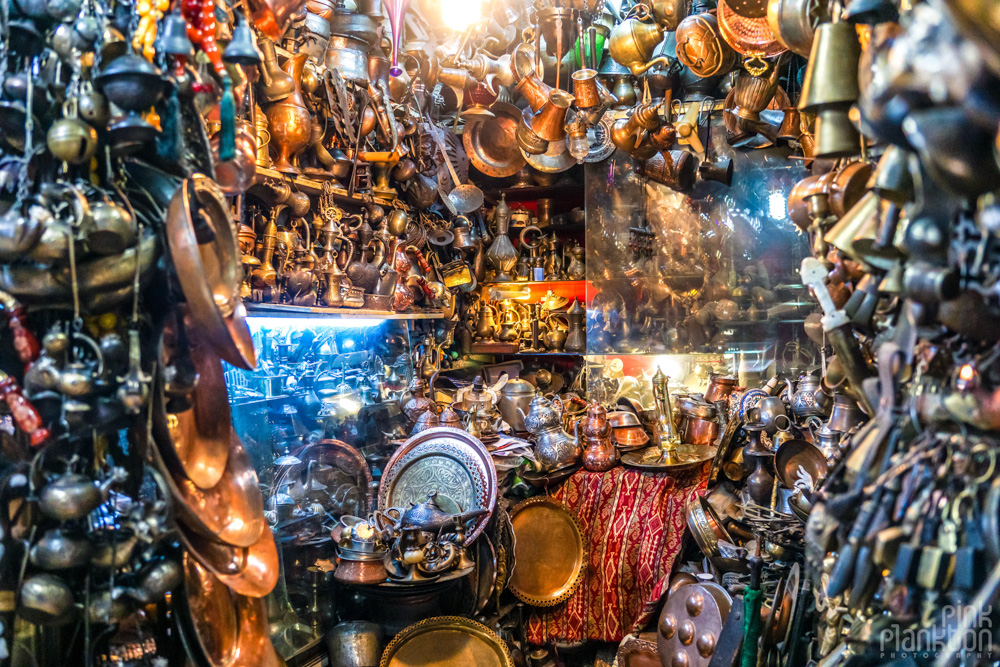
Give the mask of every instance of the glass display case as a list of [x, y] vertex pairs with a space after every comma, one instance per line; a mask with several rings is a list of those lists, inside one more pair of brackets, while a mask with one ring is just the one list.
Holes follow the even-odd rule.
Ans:
[[268, 614], [275, 648], [286, 658], [301, 652], [319, 639], [321, 628], [330, 624], [329, 615], [335, 613], [336, 585], [332, 578], [334, 547], [331, 531], [343, 516], [367, 516], [372, 507], [380, 464], [391, 447], [387, 440], [402, 435], [406, 424], [398, 400], [410, 383], [414, 367], [428, 351], [418, 343], [412, 353], [410, 323], [404, 320], [351, 317], [312, 316], [306, 313], [275, 313], [247, 318], [259, 355], [258, 369], [250, 372], [227, 366], [226, 377], [234, 426], [253, 462], [264, 494], [265, 511], [278, 547], [281, 576], [273, 593], [268, 598]]
[[[672, 386], [703, 392], [712, 372], [735, 375], [744, 386], [779, 372], [803, 369], [818, 359], [802, 325], [812, 306], [798, 276], [799, 260], [808, 254], [808, 241], [788, 218], [785, 204], [792, 186], [806, 174], [804, 169], [788, 162], [786, 149], [735, 150], [727, 144], [720, 111], [713, 114], [709, 158], [715, 180], [699, 177], [689, 189], [680, 193], [643, 174], [628, 154], [620, 151], [604, 162], [586, 165], [587, 349], [591, 392], [629, 391], [615, 378], [652, 376], [658, 366], [672, 378]], [[733, 164], [731, 187], [725, 186], [727, 159]]]

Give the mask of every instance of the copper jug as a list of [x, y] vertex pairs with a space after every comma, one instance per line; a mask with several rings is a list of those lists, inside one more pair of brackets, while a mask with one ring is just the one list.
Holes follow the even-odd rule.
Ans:
[[547, 101], [553, 89], [542, 81], [537, 75], [532, 72], [523, 78], [515, 87], [515, 91], [523, 97], [527, 102], [533, 113], [538, 112]]
[[475, 341], [493, 341], [496, 329], [496, 307], [482, 301], [479, 308], [475, 336]]
[[292, 159], [310, 144], [312, 139], [311, 117], [304, 103], [300, 86], [300, 82], [307, 56], [304, 52], [289, 56], [282, 69], [291, 76], [295, 83], [295, 88], [292, 94], [281, 100], [268, 106], [265, 112], [269, 122], [271, 141], [276, 147], [277, 156], [273, 167], [284, 173], [299, 174], [300, 170], [292, 163]]
[[582, 456], [583, 465], [587, 470], [599, 472], [608, 470], [616, 465], [617, 455], [610, 437], [612, 428], [607, 419], [607, 410], [597, 403], [591, 403], [588, 408], [586, 417], [583, 423], [584, 449]]

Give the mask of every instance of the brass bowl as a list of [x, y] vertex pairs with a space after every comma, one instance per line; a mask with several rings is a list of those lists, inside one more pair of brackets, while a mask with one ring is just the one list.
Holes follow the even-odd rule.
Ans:
[[223, 476], [229, 455], [231, 426], [230, 412], [222, 366], [219, 357], [205, 345], [194, 345], [191, 349], [191, 359], [199, 377], [197, 385], [190, 396], [191, 407], [181, 412], [167, 413], [164, 406], [164, 396], [159, 393], [154, 397], [153, 426], [157, 441], [165, 448], [169, 445], [167, 460], [176, 461], [188, 479], [200, 489], [210, 489], [216, 486]]
[[706, 498], [702, 497], [696, 502], [691, 504], [687, 513], [687, 525], [698, 547], [708, 557], [721, 557], [721, 552], [718, 543], [720, 539], [732, 543], [733, 539], [725, 528], [720, 517]]
[[820, 449], [814, 445], [804, 440], [792, 439], [781, 444], [775, 453], [775, 470], [777, 479], [785, 488], [792, 489], [796, 480], [800, 466], [812, 479], [815, 486], [827, 475], [828, 465], [825, 457]]

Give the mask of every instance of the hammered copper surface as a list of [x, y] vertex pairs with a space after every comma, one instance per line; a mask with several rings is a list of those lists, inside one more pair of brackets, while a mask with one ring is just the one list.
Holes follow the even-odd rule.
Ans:
[[154, 428], [164, 428], [175, 455], [187, 478], [200, 489], [209, 489], [218, 484], [224, 473], [229, 454], [229, 448], [231, 427], [230, 411], [221, 361], [214, 351], [203, 345], [196, 345], [191, 348], [191, 358], [199, 377], [198, 383], [191, 397], [191, 409], [178, 413], [154, 412], [154, 419], [165, 417], [165, 424], [155, 424]]
[[581, 582], [585, 561], [586, 549], [581, 529], [575, 517], [556, 501], [546, 496], [537, 496], [520, 504], [512, 510], [511, 517], [515, 538], [514, 555], [516, 564], [509, 582], [510, 589], [519, 599], [536, 606], [552, 606], [569, 598]]
[[679, 588], [667, 598], [659, 619], [657, 642], [659, 653], [665, 664], [686, 665], [693, 667], [707, 667], [710, 663], [731, 605], [731, 600], [722, 588], [715, 585], [688, 584]]
[[508, 177], [517, 173], [527, 162], [518, 149], [515, 133], [521, 114], [520, 110], [510, 104], [496, 101], [489, 109], [494, 113], [494, 117], [466, 124], [462, 137], [463, 144], [471, 162], [479, 171], [488, 176], [499, 178]]
[[184, 560], [185, 580], [185, 589], [190, 625], [194, 636], [186, 637], [190, 648], [200, 651], [212, 666], [231, 666], [236, 657], [239, 630], [236, 611], [229, 589], [189, 554], [185, 554]]
[[274, 648], [269, 635], [268, 619], [265, 604], [261, 598], [241, 596], [235, 596], [236, 615], [239, 623], [238, 644], [231, 667], [284, 667], [285, 663], [278, 655]]
[[266, 524], [257, 542], [248, 548], [234, 547], [193, 534], [182, 534], [182, 539], [199, 562], [209, 570], [235, 593], [243, 596], [257, 598], [265, 596], [271, 592], [276, 584], [279, 573], [278, 555], [273, 533]]
[[486, 626], [466, 618], [451, 616], [430, 618], [405, 628], [390, 643], [383, 654], [380, 667], [494, 667], [512, 667], [511, 657], [504, 641]]
[[265, 527], [264, 505], [256, 474], [247, 454], [235, 433], [231, 431], [230, 450], [225, 472], [219, 483], [210, 489], [200, 489], [181, 472], [171, 470], [164, 464], [157, 448], [153, 448], [154, 459], [165, 473], [165, 477], [171, 490], [178, 517], [187, 527], [207, 537], [216, 539], [232, 546], [250, 547], [259, 540]]

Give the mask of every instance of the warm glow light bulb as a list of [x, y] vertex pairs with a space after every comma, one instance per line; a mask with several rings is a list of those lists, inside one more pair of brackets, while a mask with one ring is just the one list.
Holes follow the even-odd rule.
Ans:
[[482, 16], [482, 4], [476, 0], [440, 0], [441, 17], [444, 24], [448, 27], [455, 30], [464, 30], [479, 20]]

